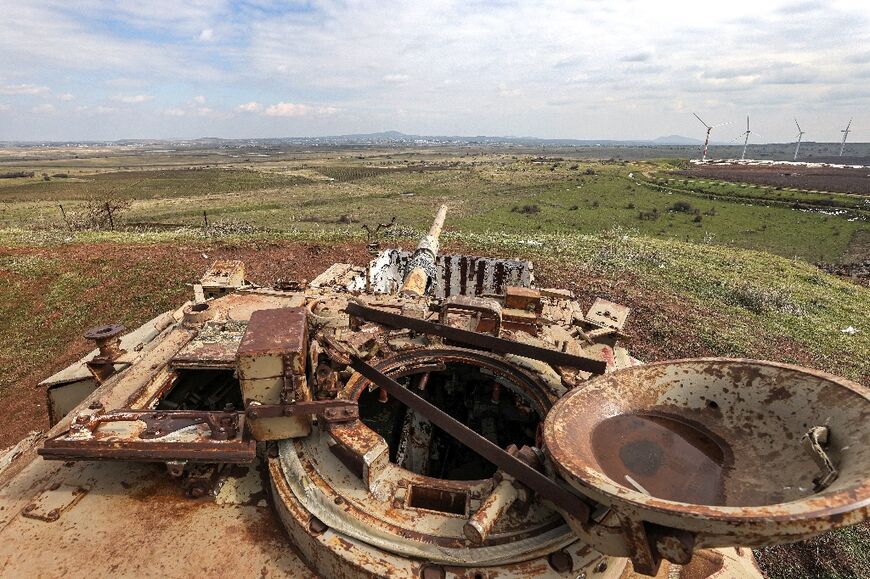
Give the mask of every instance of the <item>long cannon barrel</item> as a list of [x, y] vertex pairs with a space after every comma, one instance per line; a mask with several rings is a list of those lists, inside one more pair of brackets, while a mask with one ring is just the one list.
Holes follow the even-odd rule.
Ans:
[[435, 264], [439, 249], [439, 238], [447, 214], [447, 205], [442, 205], [439, 209], [434, 221], [427, 235], [422, 238], [408, 264], [402, 286], [400, 290], [400, 295], [407, 296], [423, 296], [436, 275], [436, 269]]

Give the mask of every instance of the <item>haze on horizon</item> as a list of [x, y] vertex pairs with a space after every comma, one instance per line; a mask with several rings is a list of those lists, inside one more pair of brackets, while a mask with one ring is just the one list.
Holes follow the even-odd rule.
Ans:
[[861, 1], [733, 2], [517, 2], [509, 0], [441, 1], [415, 5], [390, 1], [170, 1], [130, 2], [42, 0], [0, 0], [0, 140], [88, 140], [156, 138], [316, 136], [396, 130], [411, 134], [448, 135], [509, 135], [586, 139], [648, 139], [675, 134], [702, 139], [703, 129], [690, 113], [697, 112], [710, 123], [733, 122], [712, 135], [715, 141], [727, 141], [742, 132], [747, 112], [763, 142], [791, 142], [796, 136], [793, 117], [798, 117], [809, 141], [837, 141], [849, 117], [855, 117], [850, 142], [870, 140], [870, 4]]

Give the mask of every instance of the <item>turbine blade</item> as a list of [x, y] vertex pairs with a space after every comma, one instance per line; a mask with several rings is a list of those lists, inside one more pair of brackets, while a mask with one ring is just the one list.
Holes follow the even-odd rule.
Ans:
[[716, 128], [732, 124], [732, 121], [727, 121], [713, 126], [712, 128]]
[[712, 128], [704, 122], [696, 113], [693, 113], [693, 114], [705, 127], [710, 128]]
[[747, 132], [751, 131], [750, 130], [750, 118], [748, 114], [747, 116]]
[[795, 117], [795, 123], [800, 133], [801, 131], [802, 133], [802, 131]]

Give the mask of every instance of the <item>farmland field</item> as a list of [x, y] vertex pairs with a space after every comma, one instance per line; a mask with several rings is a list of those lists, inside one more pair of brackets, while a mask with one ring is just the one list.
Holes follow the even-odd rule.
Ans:
[[[439, 203], [450, 207], [443, 239], [444, 249], [532, 259], [539, 286], [570, 287], [587, 307], [598, 296], [631, 306], [629, 349], [647, 361], [706, 355], [764, 358], [814, 367], [870, 384], [870, 291], [866, 278], [846, 279], [825, 273], [815, 261], [846, 267], [870, 260], [870, 208], [865, 197], [821, 190], [807, 191], [769, 182], [694, 172], [685, 160], [649, 159], [616, 160], [619, 152], [596, 151], [595, 159], [575, 149], [549, 152], [503, 148], [378, 148], [374, 147], [206, 149], [171, 152], [114, 147], [77, 149], [0, 150], [0, 175], [25, 173], [0, 179], [0, 340], [0, 394], [5, 410], [0, 449], [46, 423], [40, 380], [81, 356], [89, 347], [81, 335], [87, 327], [114, 321], [133, 327], [189, 298], [190, 286], [215, 259], [242, 259], [252, 280], [268, 286], [280, 279], [309, 279], [337, 260], [363, 264], [368, 257], [362, 225], [397, 220], [382, 242], [410, 248], [427, 227]], [[809, 544], [759, 551], [760, 562], [771, 577], [852, 577], [869, 566], [870, 534], [867, 525], [823, 536]], [[106, 204], [113, 208], [111, 222], [101, 211]]]
[[805, 167], [790, 165], [726, 165], [708, 164], [706, 165], [697, 165], [679, 174], [695, 177], [750, 183], [782, 188], [789, 188], [803, 190], [816, 190], [857, 194], [867, 197], [870, 196], [870, 169], [862, 168]]

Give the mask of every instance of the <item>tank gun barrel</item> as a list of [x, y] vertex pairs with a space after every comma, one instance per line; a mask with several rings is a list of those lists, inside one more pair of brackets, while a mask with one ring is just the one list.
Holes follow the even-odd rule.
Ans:
[[406, 296], [423, 296], [434, 279], [436, 270], [435, 264], [439, 249], [439, 239], [447, 213], [447, 205], [442, 205], [439, 209], [427, 235], [422, 238], [408, 263], [400, 294]]

